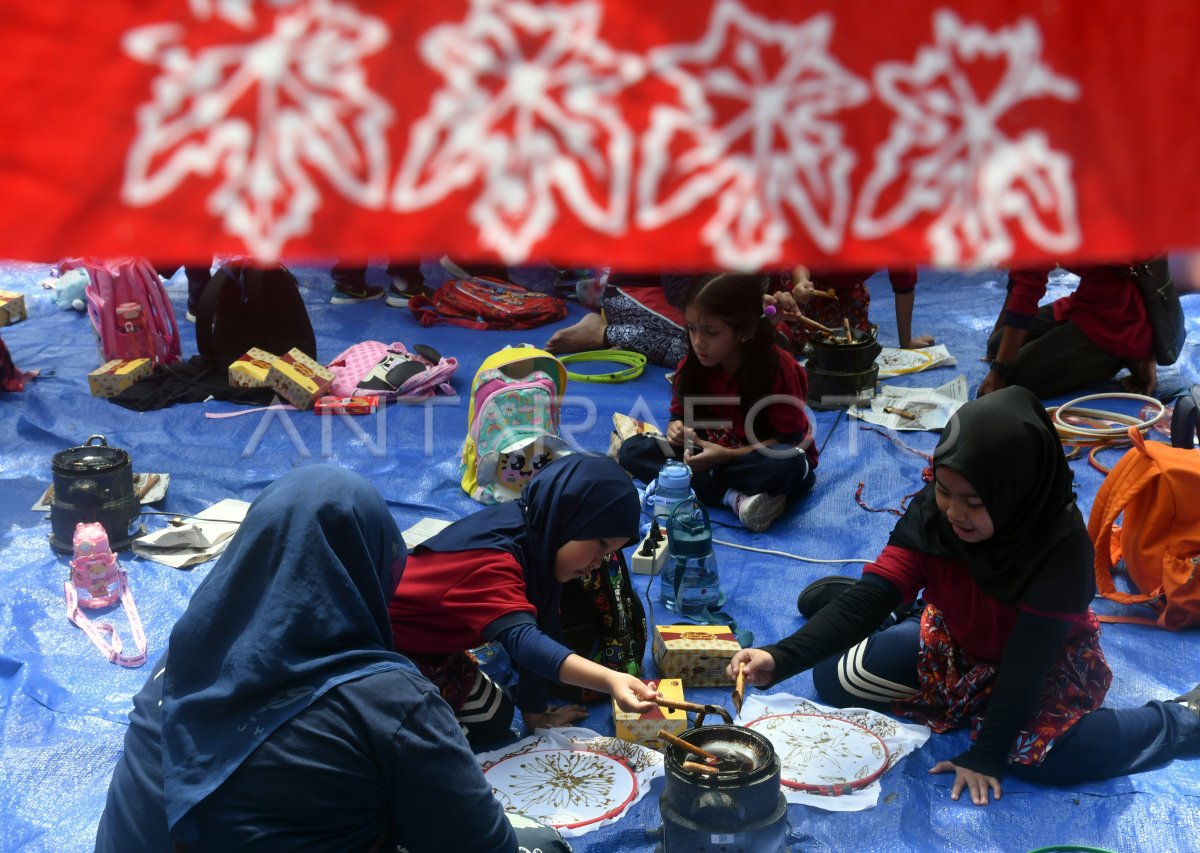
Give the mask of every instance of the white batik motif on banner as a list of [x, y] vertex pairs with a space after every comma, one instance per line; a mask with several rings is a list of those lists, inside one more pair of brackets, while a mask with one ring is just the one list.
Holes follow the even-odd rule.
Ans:
[[[837, 112], [868, 100], [869, 85], [844, 69], [827, 51], [835, 22], [825, 13], [800, 24], [764, 18], [747, 11], [735, 0], [717, 2], [706, 33], [696, 44], [667, 46], [650, 52], [650, 69], [674, 85], [679, 94], [679, 106], [657, 105], [641, 145], [643, 164], [638, 180], [638, 225], [653, 229], [694, 210], [701, 203], [714, 198], [717, 208], [702, 230], [701, 240], [712, 246], [717, 264], [734, 269], [756, 269], [779, 259], [796, 219], [816, 244], [831, 253], [841, 245], [853, 198], [849, 177], [855, 158], [836, 119]], [[735, 114], [718, 116], [714, 102], [737, 103]]]
[[613, 50], [597, 36], [603, 6], [592, 2], [544, 6], [512, 0], [474, 0], [464, 23], [437, 26], [420, 38], [420, 52], [428, 65], [446, 78], [443, 88], [434, 93], [429, 111], [414, 124], [392, 198], [397, 209], [407, 211], [431, 206], [452, 192], [483, 183], [469, 211], [481, 243], [512, 264], [527, 258], [533, 245], [548, 234], [559, 215], [557, 195], [583, 223], [600, 233], [617, 234], [626, 229], [632, 172], [633, 135], [622, 114], [616, 94], [642, 74], [639, 58]]
[[[994, 32], [962, 23], [954, 12], [940, 9], [934, 16], [934, 45], [920, 48], [913, 64], [881, 63], [874, 72], [876, 94], [897, 113], [889, 137], [876, 153], [874, 166], [860, 192], [853, 228], [856, 236], [874, 240], [902, 228], [920, 214], [938, 213], [926, 234], [935, 262], [947, 265], [1000, 263], [1014, 251], [1009, 225], [1014, 222], [1030, 240], [1051, 253], [1075, 249], [1081, 241], [1070, 157], [1051, 148], [1043, 132], [1030, 130], [1013, 139], [998, 127], [1005, 114], [1025, 100], [1048, 97], [1074, 101], [1080, 93], [1075, 82], [1053, 73], [1042, 61], [1042, 34], [1030, 18]], [[1004, 67], [999, 80], [989, 90], [980, 91], [970, 66], [1000, 61]], [[898, 196], [898, 200], [886, 207], [882, 199]]]
[[[259, 259], [277, 258], [291, 239], [308, 237], [326, 185], [352, 208], [410, 213], [464, 202], [478, 243], [512, 265], [555, 247], [555, 226], [566, 219], [604, 237], [661, 229], [666, 238], [711, 248], [714, 267], [739, 269], [769, 268], [809, 243], [830, 256], [845, 248], [848, 234], [861, 241], [903, 239], [909, 229], [922, 228], [933, 261], [949, 265], [997, 264], [1013, 256], [1017, 234], [1048, 254], [1071, 252], [1082, 244], [1070, 155], [1054, 148], [1041, 128], [1011, 129], [1013, 108], [1035, 99], [1077, 100], [1081, 87], [1044, 63], [1042, 32], [1031, 18], [991, 31], [942, 8], [932, 17], [932, 41], [917, 48], [912, 61], [877, 63], [868, 82], [851, 73], [829, 52], [836, 22], [833, 11], [794, 21], [752, 13], [736, 0], [715, 0], [701, 38], [628, 53], [600, 38], [603, 3], [539, 3], [526, 0], [470, 0], [464, 19], [403, 33], [440, 81], [431, 94], [407, 92], [402, 78], [381, 93], [369, 85], [367, 62], [395, 42], [388, 24], [343, 0], [189, 0], [190, 20], [143, 25], [124, 34], [124, 53], [157, 69], [149, 97], [137, 110], [137, 133], [127, 154], [121, 200], [133, 207], [164, 202], [189, 179], [212, 180], [206, 208]], [[842, 116], [874, 98], [894, 113], [886, 138], [870, 156], [847, 135]], [[632, 127], [631, 85], [656, 81], [666, 93], [649, 110], [647, 127]], [[411, 128], [395, 128], [393, 103], [427, 98]], [[691, 216], [702, 222], [698, 235], [670, 233]], [[213, 25], [229, 30], [226, 41], [208, 42]]]
[[[163, 200], [188, 177], [220, 175], [220, 182], [208, 199], [209, 210], [222, 218], [226, 231], [243, 239], [253, 255], [276, 258], [289, 238], [307, 234], [322, 197], [310, 172], [318, 173], [352, 203], [374, 209], [385, 203], [390, 166], [386, 130], [393, 117], [391, 105], [368, 87], [361, 60], [387, 46], [390, 31], [379, 19], [362, 15], [350, 5], [329, 0], [308, 0], [302, 3], [272, 2], [273, 26], [266, 36], [193, 50], [185, 46], [186, 24], [170, 23], [147, 26], [128, 32], [122, 46], [131, 57], [162, 68], [153, 85], [153, 98], [137, 110], [138, 133], [127, 156], [123, 200], [138, 207]], [[193, 0], [192, 9], [199, 20], [211, 16], [243, 29], [256, 25], [250, 2]]]

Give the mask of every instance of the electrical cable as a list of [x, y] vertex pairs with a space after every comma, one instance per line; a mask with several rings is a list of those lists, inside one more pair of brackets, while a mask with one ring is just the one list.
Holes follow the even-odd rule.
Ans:
[[787, 558], [804, 562], [827, 564], [861, 563], [866, 564], [874, 562], [875, 558], [864, 559], [860, 558], [844, 558], [830, 559], [809, 557], [782, 551], [754, 547], [716, 539], [714, 538], [713, 543], [727, 546], [731, 548]]
[[632, 351], [616, 349], [605, 349], [580, 352], [563, 355], [558, 360], [565, 365], [579, 363], [612, 363], [626, 365], [624, 369], [602, 373], [583, 374], [567, 370], [567, 378], [579, 382], [602, 383], [623, 383], [641, 375], [647, 362], [646, 356]]

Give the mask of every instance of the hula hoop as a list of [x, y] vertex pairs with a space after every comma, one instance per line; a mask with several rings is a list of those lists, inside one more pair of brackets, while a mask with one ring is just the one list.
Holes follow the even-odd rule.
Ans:
[[[1139, 432], [1145, 432], [1165, 417], [1166, 407], [1161, 401], [1145, 395], [1122, 392], [1113, 392], [1083, 396], [1053, 409], [1052, 421], [1059, 434], [1078, 436], [1088, 439], [1119, 438], [1128, 435], [1128, 427], [1136, 427]], [[1101, 399], [1126, 399], [1133, 400], [1156, 407], [1157, 413], [1145, 419], [1101, 410], [1082, 408], [1080, 404]], [[1064, 419], [1065, 412], [1121, 423], [1129, 425], [1124, 427], [1083, 427], [1067, 423]]]
[[641, 375], [647, 362], [646, 356], [633, 351], [614, 349], [606, 349], [567, 354], [558, 359], [563, 365], [595, 362], [627, 365], [625, 369], [595, 374], [583, 374], [567, 370], [567, 378], [579, 382], [604, 383], [621, 383], [636, 378]]

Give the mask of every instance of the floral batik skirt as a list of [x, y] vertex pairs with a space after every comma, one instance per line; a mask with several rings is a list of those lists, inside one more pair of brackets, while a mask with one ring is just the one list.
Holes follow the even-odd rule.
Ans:
[[[958, 645], [948, 630], [940, 611], [934, 605], [927, 605], [922, 617], [917, 673], [919, 686], [916, 696], [894, 703], [893, 709], [898, 715], [918, 721], [939, 733], [970, 725], [973, 740], [979, 731], [998, 670], [997, 665], [972, 659]], [[1100, 626], [1094, 614], [1089, 611], [1090, 630], [1075, 632], [1067, 641], [1047, 677], [1036, 714], [1014, 740], [1009, 756], [1010, 762], [1027, 765], [1040, 764], [1056, 740], [1069, 730], [1084, 715], [1100, 707], [1111, 682], [1111, 673], [1099, 644]]]

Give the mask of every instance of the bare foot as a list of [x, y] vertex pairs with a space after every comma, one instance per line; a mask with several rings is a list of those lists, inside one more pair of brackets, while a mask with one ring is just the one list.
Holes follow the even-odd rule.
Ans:
[[607, 323], [600, 313], [589, 313], [572, 326], [556, 331], [543, 348], [550, 353], [571, 353], [605, 348], [604, 335]]

